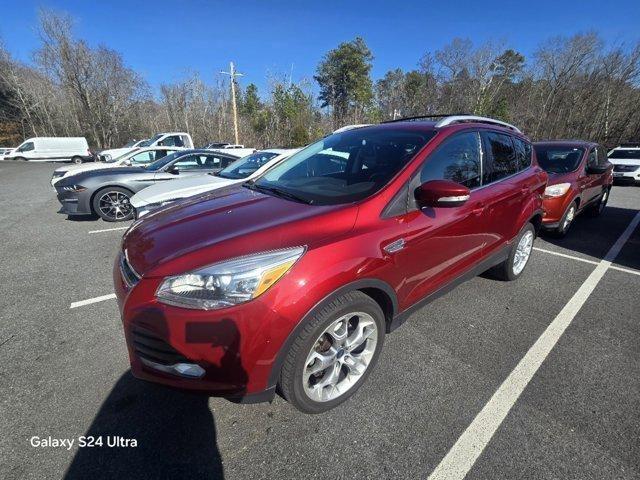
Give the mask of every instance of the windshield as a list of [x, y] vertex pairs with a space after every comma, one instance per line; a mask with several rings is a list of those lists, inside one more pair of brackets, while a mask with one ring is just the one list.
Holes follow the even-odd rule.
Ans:
[[614, 150], [609, 154], [608, 158], [617, 159], [640, 159], [640, 149], [632, 149], [630, 150]]
[[242, 158], [232, 163], [224, 169], [217, 173], [216, 176], [231, 179], [241, 179], [249, 177], [270, 160], [279, 155], [273, 152], [258, 152]]
[[354, 202], [366, 198], [379, 190], [414, 157], [417, 152], [435, 135], [436, 131], [418, 131], [411, 129], [382, 130], [378, 128], [361, 128], [330, 135], [286, 159], [268, 171], [256, 181], [253, 187], [276, 194], [276, 190], [306, 203], [329, 205]]
[[548, 146], [534, 146], [538, 162], [543, 169], [549, 173], [566, 173], [571, 172], [577, 169], [585, 152], [583, 148]]
[[143, 167], [144, 168], [151, 171], [158, 171], [171, 162], [177, 158], [186, 154], [188, 152], [182, 151], [178, 151], [163, 157], [162, 158]]
[[146, 147], [150, 146], [155, 142], [162, 137], [162, 134], [158, 134], [156, 135], [150, 139], [146, 140], [138, 145], [141, 147]]
[[129, 142], [121, 148], [129, 148], [135, 146], [138, 141], [136, 140], [134, 140]]

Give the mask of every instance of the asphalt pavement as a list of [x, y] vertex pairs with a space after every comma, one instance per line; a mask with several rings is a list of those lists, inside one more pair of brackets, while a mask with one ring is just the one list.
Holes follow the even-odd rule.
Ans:
[[[379, 363], [365, 385], [346, 403], [327, 414], [312, 416], [298, 412], [278, 396], [272, 404], [243, 405], [160, 387], [134, 379], [129, 372], [127, 354], [116, 304], [112, 297], [111, 267], [126, 224], [109, 224], [97, 219], [73, 220], [56, 213], [59, 206], [49, 181], [54, 164], [0, 162], [0, 269], [2, 292], [0, 299], [0, 478], [195, 478], [257, 479], [268, 478], [454, 478], [466, 475], [469, 479], [558, 478], [640, 478], [640, 295], [640, 228], [630, 228], [640, 209], [640, 187], [615, 186], [601, 218], [578, 217], [566, 239], [538, 238], [527, 270], [517, 282], [504, 283], [482, 276], [467, 282], [414, 314], [409, 321], [387, 338]], [[77, 447], [80, 436], [135, 438], [137, 447]], [[72, 448], [32, 446], [32, 437], [77, 439]]]

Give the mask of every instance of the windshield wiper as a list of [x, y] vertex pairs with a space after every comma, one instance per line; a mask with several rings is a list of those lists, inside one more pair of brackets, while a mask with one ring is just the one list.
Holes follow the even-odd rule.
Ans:
[[267, 192], [279, 197], [288, 199], [307, 204], [312, 204], [313, 200], [306, 199], [290, 192], [279, 189], [275, 187], [271, 187], [259, 185], [252, 181], [249, 181], [243, 184], [244, 187], [254, 191]]

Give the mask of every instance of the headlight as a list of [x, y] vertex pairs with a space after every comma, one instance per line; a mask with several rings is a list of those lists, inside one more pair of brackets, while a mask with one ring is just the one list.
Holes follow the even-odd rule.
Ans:
[[306, 247], [296, 247], [285, 249], [277, 250], [241, 257], [212, 265], [196, 271], [181, 275], [166, 278], [156, 292], [157, 299], [163, 303], [187, 308], [209, 310], [222, 308], [242, 303], [257, 297], [263, 293], [280, 279], [295, 263], [304, 253]]
[[112, 158], [111, 154], [103, 154], [105, 155], [101, 155], [103, 161], [107, 162], [112, 160]]
[[564, 195], [569, 189], [571, 185], [570, 183], [563, 183], [549, 186], [545, 189], [544, 195], [547, 197], [560, 197]]
[[63, 189], [62, 190], [70, 192], [76, 192], [77, 193], [86, 190], [86, 188], [80, 185], [78, 185], [74, 184], [74, 185], [65, 186], [61, 187]]
[[169, 200], [167, 201], [159, 202], [145, 205], [136, 210], [137, 218], [139, 218], [149, 213], [167, 205], [173, 204], [176, 200]]

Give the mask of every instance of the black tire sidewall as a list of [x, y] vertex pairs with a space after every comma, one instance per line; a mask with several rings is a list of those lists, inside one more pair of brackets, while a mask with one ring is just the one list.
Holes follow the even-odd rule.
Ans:
[[103, 215], [100, 211], [98, 203], [100, 198], [105, 192], [110, 191], [116, 191], [124, 194], [128, 196], [129, 202], [134, 193], [122, 187], [105, 187], [96, 192], [93, 197], [91, 204], [93, 212], [105, 221], [113, 223], [131, 220], [134, 215], [133, 207], [130, 214], [126, 218], [120, 219], [114, 219]]
[[[293, 360], [290, 364], [293, 371], [285, 372], [289, 374], [281, 376], [281, 382], [288, 382], [284, 389], [287, 393], [286, 397], [295, 407], [306, 413], [321, 413], [335, 407], [349, 399], [360, 387], [366, 380], [375, 367], [383, 347], [385, 335], [385, 318], [381, 308], [374, 300], [361, 292], [351, 292], [338, 298], [322, 309], [309, 320], [310, 328], [305, 328], [299, 337], [300, 342], [297, 349], [295, 341], [288, 355]], [[365, 312], [372, 316], [377, 325], [378, 334], [376, 350], [367, 369], [360, 379], [344, 394], [333, 400], [325, 402], [317, 402], [310, 399], [304, 391], [302, 377], [304, 363], [310, 351], [317, 339], [330, 323], [340, 316], [357, 311]]]

